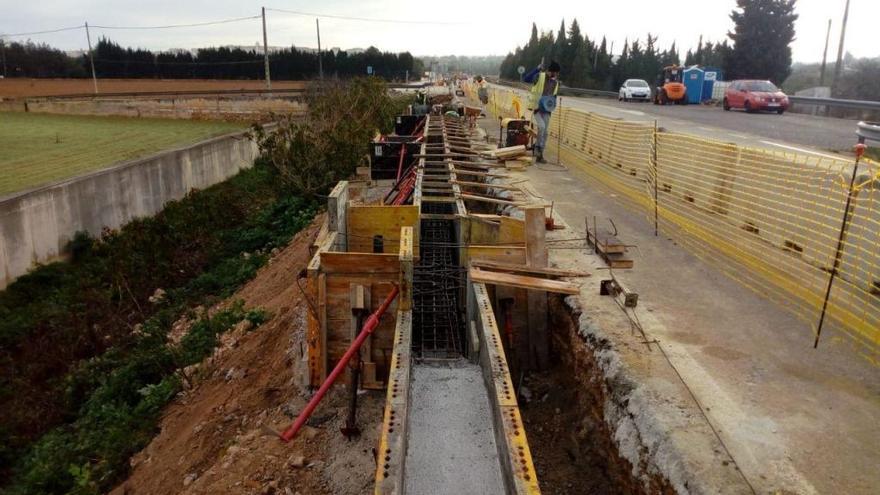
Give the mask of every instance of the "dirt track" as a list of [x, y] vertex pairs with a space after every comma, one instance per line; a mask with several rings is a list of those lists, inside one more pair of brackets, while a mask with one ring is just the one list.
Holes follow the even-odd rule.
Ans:
[[[251, 89], [265, 89], [265, 82], [261, 80], [215, 80], [193, 79], [98, 79], [99, 92], [113, 93], [142, 91], [147, 92]], [[89, 93], [93, 93], [93, 84], [91, 79], [19, 78], [0, 79], [0, 97], [44, 96]], [[306, 83], [302, 81], [271, 81], [274, 89], [302, 89]]]
[[324, 400], [300, 434], [289, 445], [266, 433], [263, 426], [284, 429], [306, 403], [296, 375], [303, 350], [308, 307], [296, 285], [295, 277], [308, 261], [308, 249], [324, 216], [319, 216], [317, 221], [302, 232], [249, 283], [231, 298], [244, 300], [247, 307], [261, 307], [273, 315], [272, 319], [253, 331], [239, 329], [228, 332], [222, 338], [223, 345], [193, 373], [204, 378], [166, 409], [160, 432], [146, 448], [131, 459], [132, 473], [112, 494], [224, 493], [229, 494], [362, 494], [372, 487], [375, 465], [372, 449], [376, 445], [384, 402], [384, 393], [372, 392], [361, 395], [358, 406], [359, 423], [363, 431], [359, 439], [348, 442], [339, 431], [347, 412], [345, 387], [338, 387]]

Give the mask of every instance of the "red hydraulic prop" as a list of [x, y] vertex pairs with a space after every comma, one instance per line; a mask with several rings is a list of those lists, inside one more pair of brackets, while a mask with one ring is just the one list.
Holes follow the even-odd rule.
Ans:
[[344, 371], [348, 363], [357, 352], [369, 335], [375, 330], [382, 316], [399, 293], [399, 287], [395, 285], [380, 307], [372, 314], [368, 318], [359, 334], [328, 376], [324, 382], [291, 426], [286, 429], [280, 436], [281, 440], [285, 442], [291, 441], [306, 422], [340, 374]]

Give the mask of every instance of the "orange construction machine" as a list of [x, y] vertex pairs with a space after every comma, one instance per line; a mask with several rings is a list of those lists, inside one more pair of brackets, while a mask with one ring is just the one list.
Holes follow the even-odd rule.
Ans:
[[677, 104], [687, 104], [686, 88], [682, 81], [683, 73], [683, 68], [677, 65], [672, 65], [663, 68], [662, 73], [658, 76], [653, 96], [653, 100], [654, 104], [664, 105], [670, 102]]

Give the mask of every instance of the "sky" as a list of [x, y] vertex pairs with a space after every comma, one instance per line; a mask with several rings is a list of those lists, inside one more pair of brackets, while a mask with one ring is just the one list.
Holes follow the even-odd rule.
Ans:
[[[647, 32], [658, 35], [661, 49], [676, 41], [682, 56], [687, 48], [695, 47], [701, 34], [705, 40], [722, 41], [732, 26], [729, 16], [736, 0], [677, 0], [665, 3], [654, 0], [601, 1], [593, 0], [525, 1], [521, 0], [495, 1], [449, 0], [431, 2], [406, 0], [341, 0], [265, 2], [267, 9], [284, 9], [318, 15], [357, 17], [406, 22], [389, 22], [320, 18], [322, 48], [365, 48], [371, 45], [385, 51], [409, 51], [416, 55], [503, 55], [527, 41], [533, 21], [540, 30], [558, 30], [561, 19], [568, 25], [576, 17], [583, 31], [594, 40], [606, 36], [618, 54], [625, 39], [645, 39]], [[39, 31], [81, 25], [86, 21], [92, 26], [151, 26], [194, 23], [249, 16], [259, 16], [261, 3], [242, 0], [94, 0], [88, 1], [54, 0], [29, 1], [0, 0], [0, 34]], [[261, 20], [257, 18], [217, 25], [161, 29], [91, 29], [92, 41], [104, 35], [124, 46], [141, 47], [155, 50], [225, 45], [253, 45], [262, 41]], [[792, 45], [794, 62], [820, 62], [829, 18], [833, 21], [828, 57], [832, 61], [836, 55], [845, 0], [797, 0], [796, 39]], [[845, 50], [857, 57], [880, 57], [880, 46], [873, 31], [880, 16], [880, 0], [851, 0]], [[314, 15], [300, 15], [267, 10], [268, 41], [271, 46], [317, 46]], [[20, 41], [28, 38], [66, 50], [84, 49], [87, 45], [84, 30], [76, 30], [11, 38]]]

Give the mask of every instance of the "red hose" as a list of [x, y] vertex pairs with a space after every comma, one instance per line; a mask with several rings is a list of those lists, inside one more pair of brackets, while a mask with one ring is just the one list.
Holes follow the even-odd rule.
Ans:
[[286, 429], [280, 436], [281, 440], [285, 442], [291, 441], [306, 422], [338, 377], [345, 369], [348, 363], [357, 352], [365, 340], [376, 328], [382, 316], [399, 293], [399, 287], [395, 285], [380, 307], [370, 315], [364, 324], [362, 330], [310, 401], [291, 426]]
[[400, 181], [401, 176], [402, 172], [402, 168], [406, 152], [406, 144], [402, 144], [400, 150], [400, 157], [399, 161], [396, 181]]

